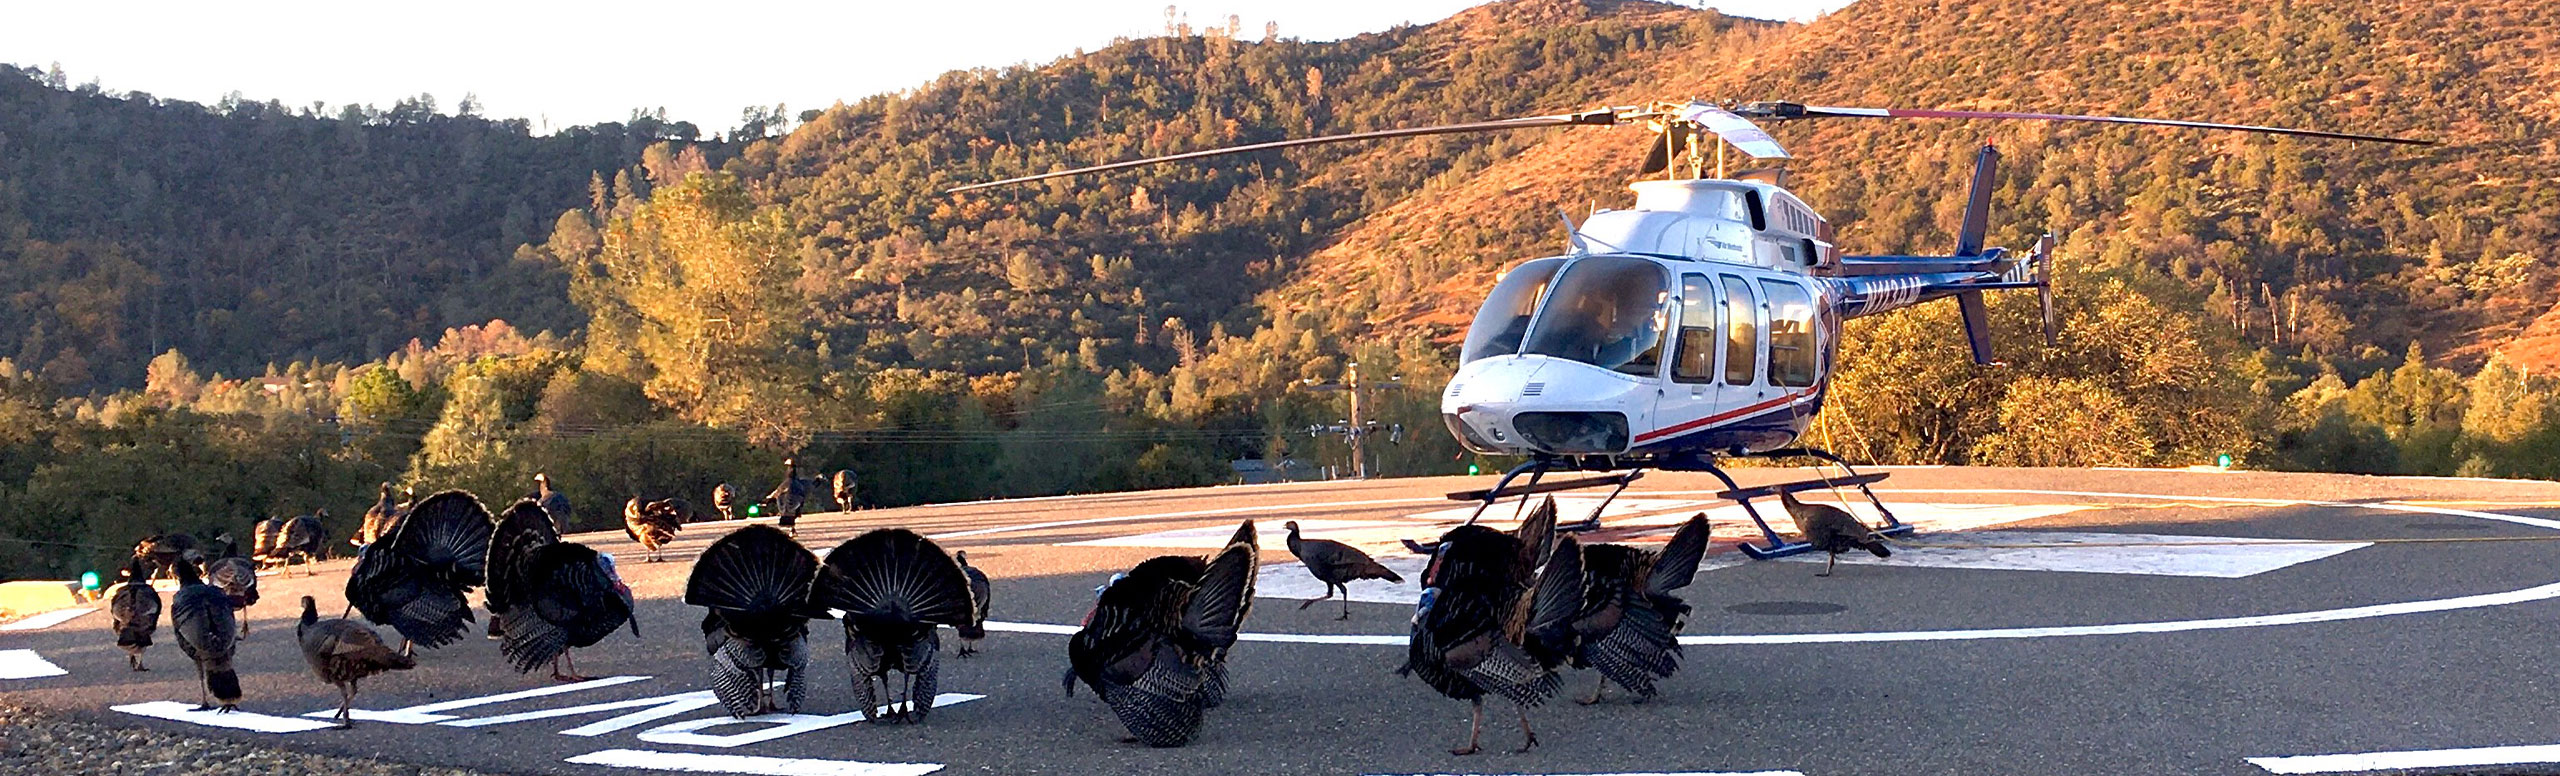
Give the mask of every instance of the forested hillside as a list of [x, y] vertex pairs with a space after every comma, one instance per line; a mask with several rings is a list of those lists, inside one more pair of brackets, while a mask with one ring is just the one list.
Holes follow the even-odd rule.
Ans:
[[620, 171], [637, 165], [645, 145], [697, 131], [653, 119], [532, 136], [526, 121], [439, 113], [432, 97], [403, 100], [393, 106], [293, 107], [235, 97], [211, 106], [66, 84], [59, 73], [0, 66], [0, 289], [0, 354], [72, 393], [137, 385], [146, 360], [173, 348], [228, 374], [256, 373], [266, 364], [301, 360], [364, 361], [452, 326], [505, 319], [532, 329], [570, 333], [584, 324], [584, 313], [566, 303], [565, 276], [555, 265], [517, 259], [515, 248], [546, 235], [559, 211], [611, 196], [645, 194], [645, 184]]
[[1302, 389], [1358, 365], [1365, 378], [1422, 387], [1382, 393], [1369, 411], [1409, 433], [1372, 451], [1388, 474], [1455, 472], [1478, 463], [1439, 433], [1434, 390], [1453, 367], [1451, 338], [1501, 267], [1559, 248], [1555, 214], [1622, 205], [1648, 136], [1640, 127], [1434, 137], [1248, 155], [956, 196], [953, 185], [1112, 160], [1300, 136], [1690, 98], [2136, 114], [2424, 136], [2446, 144], [2425, 149], [2079, 126], [1843, 121], [1772, 128], [1797, 154], [1790, 184], [1837, 224], [1849, 252], [1942, 251], [1977, 144], [2003, 148], [1994, 237], [2013, 246], [2059, 232], [2062, 341], [2042, 348], [2025, 294], [1994, 303], [2006, 368], [1973, 368], [1946, 305], [1853, 324], [1814, 442], [1870, 462], [2187, 466], [2227, 454], [2249, 467], [2560, 478], [2560, 148], [2556, 11], [2536, 4], [2278, 3], [1866, 0], [1810, 25], [1759, 22], [1637, 0], [1506, 0], [1439, 22], [1324, 43], [1182, 27], [1043, 64], [968, 72], [811, 114], [786, 136], [711, 144], [654, 121], [533, 137], [519, 124], [437, 114], [425, 103], [329, 116], [246, 102], [208, 108], [69, 88], [34, 73], [0, 72], [0, 382], [0, 575], [72, 569], [148, 530], [223, 526], [325, 506], [343, 533], [383, 479], [511, 498], [542, 470], [580, 503], [579, 526], [606, 527], [629, 495], [699, 497], [719, 481], [761, 494], [790, 454], [817, 470], [857, 469], [871, 505], [1223, 482], [1236, 459], [1348, 466], [1344, 445], [1304, 429], [1342, 418], [1340, 395]]

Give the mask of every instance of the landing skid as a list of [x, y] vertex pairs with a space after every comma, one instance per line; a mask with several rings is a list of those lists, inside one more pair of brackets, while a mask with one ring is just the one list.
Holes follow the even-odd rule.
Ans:
[[[1850, 476], [1836, 479], [1816, 479], [1743, 488], [1711, 457], [1647, 461], [1667, 470], [1709, 472], [1728, 488], [1715, 496], [1740, 504], [1762, 534], [1762, 543], [1741, 542], [1738, 549], [1753, 559], [1771, 559], [1812, 551], [1815, 547], [1801, 541], [1788, 542], [1753, 504], [1752, 498], [1854, 485], [1884, 519], [1884, 525], [1871, 529], [1878, 535], [1899, 537], [1914, 533], [1915, 526], [1901, 522], [1867, 486], [1887, 478], [1887, 473], [1858, 474], [1850, 464], [1826, 450], [1799, 446], [1733, 457], [1774, 458], [1807, 457], [1837, 465]], [[1644, 474], [1645, 468], [1632, 468], [1621, 473], [1545, 482], [1542, 475], [1553, 470], [1589, 470], [1594, 463], [1611, 468], [1622, 461], [1538, 458], [1527, 461], [1507, 471], [1493, 488], [1448, 493], [1449, 500], [1478, 502], [1466, 524], [1475, 524], [1489, 508], [1504, 499], [1519, 496], [1514, 518], [1525, 510], [1529, 496], [1599, 486], [1614, 486], [1610, 493], [1585, 520], [1557, 526], [1562, 531], [1588, 531], [1600, 528], [1600, 515], [1615, 498]], [[1401, 543], [1414, 554], [1432, 554], [1438, 545], [1405, 539]], [[1511, 483], [1525, 473], [1529, 482], [1515, 487]]]

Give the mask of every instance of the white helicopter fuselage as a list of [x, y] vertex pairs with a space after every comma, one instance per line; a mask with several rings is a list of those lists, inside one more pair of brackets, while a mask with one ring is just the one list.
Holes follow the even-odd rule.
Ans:
[[1755, 181], [1710, 179], [1637, 182], [1634, 209], [1597, 212], [1576, 230], [1573, 253], [1521, 262], [1503, 274], [1469, 331], [1461, 366], [1442, 395], [1443, 419], [1462, 444], [1476, 452], [1513, 455], [1666, 458], [1758, 452], [1785, 447], [1807, 428], [1822, 403], [1848, 287], [1814, 273], [1838, 263], [1825, 223], [1798, 199], [1777, 186]]

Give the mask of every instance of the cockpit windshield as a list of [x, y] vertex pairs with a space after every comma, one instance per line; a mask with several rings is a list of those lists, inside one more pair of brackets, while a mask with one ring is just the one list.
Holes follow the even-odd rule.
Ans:
[[1669, 295], [1668, 281], [1664, 269], [1650, 260], [1626, 256], [1589, 256], [1574, 262], [1559, 278], [1521, 352], [1564, 358], [1631, 374], [1650, 376], [1656, 374]]
[[1462, 352], [1461, 364], [1492, 356], [1516, 354], [1549, 282], [1566, 260], [1560, 256], [1526, 261], [1508, 271], [1489, 294], [1470, 327]]

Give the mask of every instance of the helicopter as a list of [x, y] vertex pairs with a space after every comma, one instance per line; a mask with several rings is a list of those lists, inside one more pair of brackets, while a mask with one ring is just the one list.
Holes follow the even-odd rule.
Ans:
[[[1656, 135], [1627, 209], [1599, 209], [1578, 225], [1562, 212], [1566, 252], [1520, 261], [1501, 273], [1465, 333], [1458, 368], [1441, 394], [1441, 418], [1458, 444], [1475, 453], [1525, 457], [1490, 488], [1450, 493], [1451, 500], [1478, 502], [1469, 524], [1505, 498], [1613, 485], [1590, 517], [1566, 529], [1597, 529], [1602, 510], [1647, 470], [1708, 472], [1726, 485], [1716, 496], [1740, 504], [1763, 536], [1739, 547], [1752, 558], [1773, 558], [1813, 549], [1780, 536], [1751, 499], [1820, 488], [1856, 487], [1881, 515], [1880, 535], [1911, 533], [1867, 486], [1887, 475], [1860, 472], [1836, 454], [1798, 442], [1824, 404], [1845, 321], [1952, 297], [1974, 364], [1994, 366], [1985, 292], [2034, 290], [2041, 301], [2045, 344], [2054, 343], [2051, 232], [2023, 254], [1985, 245], [1998, 150], [1988, 142], [1979, 149], [1956, 242], [1948, 255], [1849, 255], [1839, 250], [1833, 225], [1786, 188], [1783, 166], [1728, 173], [1727, 147], [1758, 161], [1793, 158], [1760, 124], [1831, 118], [1932, 118], [2124, 124], [2431, 146], [2428, 140], [2301, 129], [2106, 115], [1818, 106], [1785, 101], [1723, 102], [1688, 100], [1600, 108], [1578, 112], [1280, 140], [1074, 168], [955, 187], [950, 193], [1242, 153], [1365, 140], [1554, 127], [1648, 126]], [[1742, 458], [1808, 458], [1838, 466], [1845, 475], [1743, 488], [1718, 462]], [[1603, 472], [1598, 476], [1542, 481], [1549, 472]], [[1408, 549], [1428, 554], [1431, 546], [1407, 540]]]

